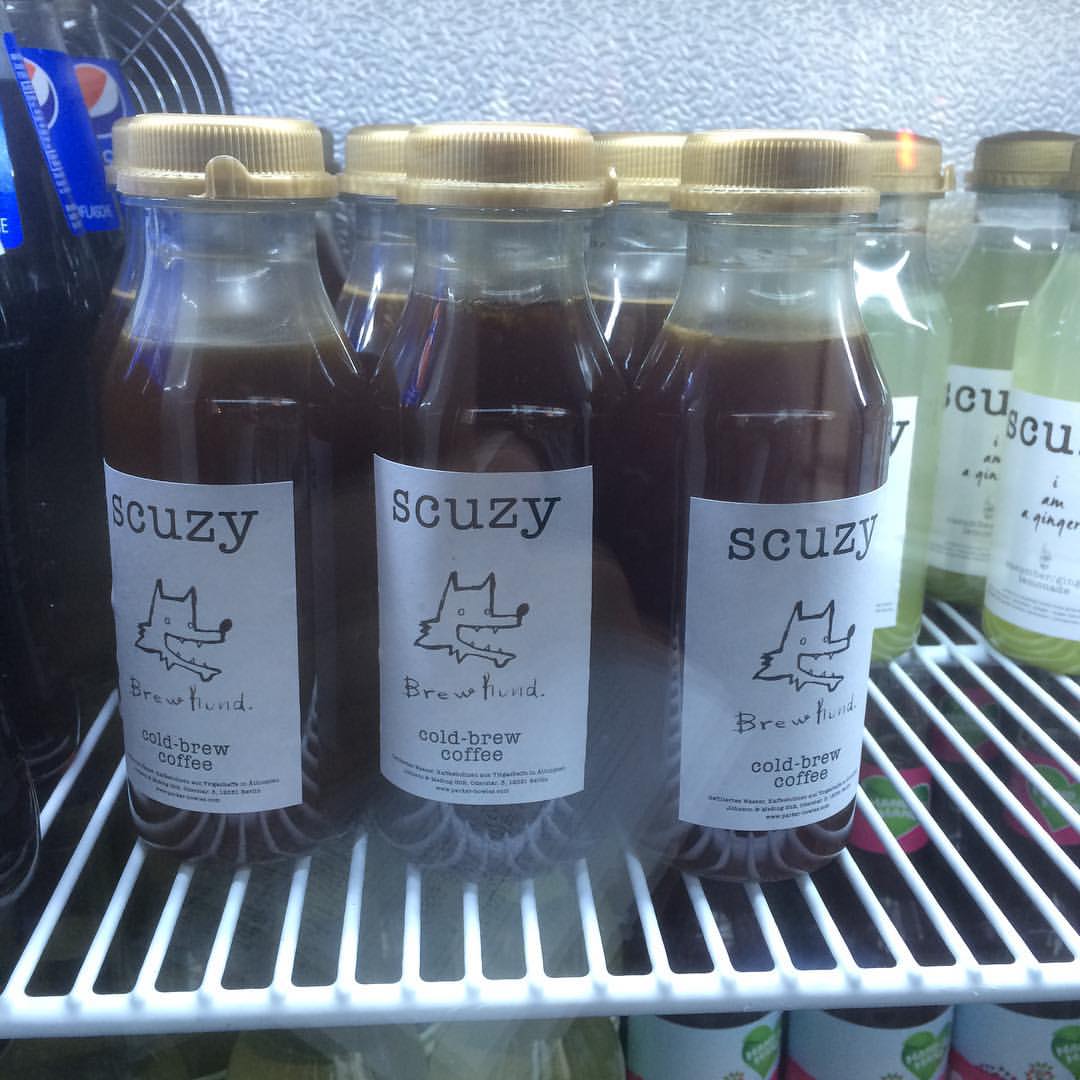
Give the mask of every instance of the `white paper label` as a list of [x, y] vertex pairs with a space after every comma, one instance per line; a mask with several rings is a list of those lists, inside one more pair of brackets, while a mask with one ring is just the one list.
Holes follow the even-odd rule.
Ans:
[[386, 779], [408, 793], [441, 802], [496, 805], [524, 803], [568, 796], [584, 787], [589, 679], [592, 571], [593, 476], [591, 467], [544, 472], [464, 473], [411, 467], [376, 457], [376, 482], [380, 616], [381, 770]]
[[137, 791], [171, 807], [214, 813], [262, 812], [301, 803], [301, 737], [293, 487], [291, 482], [226, 485], [163, 482], [130, 475], [105, 466], [120, 693], [128, 778]]
[[792, 1012], [789, 1016], [787, 1080], [914, 1080], [942, 1080], [946, 1077], [952, 1032], [953, 1010], [951, 1006], [940, 1017], [926, 1025], [902, 1028], [876, 1028], [853, 1023], [819, 1010]]
[[1005, 426], [1011, 380], [1011, 371], [950, 365], [941, 435], [938, 472], [928, 553], [930, 565], [946, 571], [983, 577], [988, 570], [998, 485], [1005, 440]]
[[742, 1080], [775, 1080], [779, 1075], [782, 1022], [781, 1012], [771, 1012], [759, 1018], [737, 1026], [720, 1028], [700, 1028], [655, 1016], [630, 1016], [627, 1021], [627, 1064], [629, 1080], [694, 1080], [738, 1078]]
[[1024, 1080], [1075, 1080], [1080, 1076], [1080, 1008], [1077, 1019], [1047, 1019], [1029, 1016], [995, 1005], [960, 1006], [956, 1015], [956, 1027], [949, 1080], [991, 1080], [1014, 1077]]
[[881, 589], [875, 613], [875, 627], [890, 627], [896, 624], [899, 602], [904, 548], [906, 539], [909, 496], [918, 404], [918, 396], [892, 397], [893, 415], [888, 476], [880, 525], [881, 535], [876, 557], [878, 561], [877, 574]]
[[1013, 390], [1006, 428], [1006, 449], [985, 604], [995, 614], [1029, 631], [1070, 640], [1080, 640], [1080, 473], [1073, 459], [1080, 453], [1080, 403]]
[[741, 830], [790, 828], [813, 823], [843, 808], [854, 798], [857, 786], [876, 593], [874, 551], [885, 487], [853, 498], [796, 504], [751, 504], [692, 498], [690, 502], [682, 724], [680, 816], [685, 822]]

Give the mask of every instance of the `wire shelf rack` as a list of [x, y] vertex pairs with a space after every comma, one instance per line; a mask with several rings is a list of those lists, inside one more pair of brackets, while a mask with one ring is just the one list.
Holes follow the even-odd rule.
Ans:
[[[693, 1012], [1003, 1000], [1057, 1000], [1080, 997], [1080, 853], [1077, 805], [1080, 688], [1074, 680], [1021, 668], [992, 650], [962, 614], [944, 604], [927, 613], [920, 642], [905, 659], [874, 671], [863, 757], [891, 781], [928, 842], [917, 851], [908, 849], [862, 790], [857, 805], [882, 851], [849, 850], [825, 871], [787, 883], [725, 886], [650, 868], [629, 850], [607, 851], [534, 881], [465, 882], [405, 865], [374, 835], [355, 836], [295, 861], [232, 870], [171, 861], [136, 842], [128, 817], [115, 695], [106, 705], [42, 813], [43, 855], [34, 883], [0, 924], [0, 1037], [144, 1033], [280, 1026], [294, 1027], [560, 1015]], [[905, 779], [914, 764], [930, 774], [929, 808]], [[1033, 809], [1057, 828], [1053, 835], [1038, 822]]]

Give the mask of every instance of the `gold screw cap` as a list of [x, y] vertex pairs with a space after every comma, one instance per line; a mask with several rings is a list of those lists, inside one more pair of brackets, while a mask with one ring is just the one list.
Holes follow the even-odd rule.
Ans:
[[966, 175], [966, 187], [975, 192], [999, 189], [1015, 189], [1061, 191], [1068, 189], [1071, 153], [1078, 136], [1056, 131], [1030, 130], [1005, 133], [981, 139], [976, 146], [974, 168]]
[[663, 132], [599, 132], [594, 134], [597, 153], [603, 168], [614, 168], [616, 176], [616, 199], [622, 202], [668, 203], [672, 193], [679, 183], [682, 153], [687, 137], [685, 133]]
[[326, 198], [336, 195], [336, 181], [325, 169], [322, 137], [317, 125], [305, 120], [264, 117], [159, 113], [134, 116], [126, 131], [124, 160], [117, 163], [117, 189], [124, 194], [147, 197], [219, 200]]
[[607, 201], [606, 184], [596, 163], [594, 141], [588, 130], [556, 124], [531, 123], [471, 122], [422, 125], [414, 128], [405, 141], [406, 178], [400, 189], [400, 202], [415, 205], [501, 209], [540, 208], [572, 210], [598, 208]]
[[339, 177], [340, 191], [345, 194], [379, 197], [396, 198], [401, 184], [405, 178], [405, 141], [413, 125], [383, 124], [358, 126], [351, 129], [346, 138], [345, 170]]
[[872, 174], [871, 184], [883, 195], [908, 194], [942, 196], [954, 186], [955, 178], [951, 168], [943, 167], [941, 143], [937, 140], [908, 130], [853, 129], [869, 137]]
[[681, 181], [671, 198], [672, 209], [691, 212], [757, 214], [792, 213], [871, 213], [878, 208], [879, 197], [871, 182], [870, 140], [861, 133], [834, 131], [764, 130], [720, 130], [689, 135], [683, 152]]

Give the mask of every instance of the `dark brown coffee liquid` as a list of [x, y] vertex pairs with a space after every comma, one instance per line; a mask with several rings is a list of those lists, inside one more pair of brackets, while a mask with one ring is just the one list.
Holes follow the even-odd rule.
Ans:
[[639, 733], [635, 768], [628, 782], [651, 809], [644, 835], [646, 848], [688, 870], [726, 880], [771, 880], [822, 866], [843, 848], [852, 822], [854, 803], [818, 823], [796, 829], [750, 832], [705, 827], [679, 821], [680, 693], [685, 611], [689, 500], [693, 497], [752, 503], [797, 503], [845, 498], [873, 490], [883, 482], [889, 405], [865, 337], [775, 341], [767, 337], [717, 338], [668, 324], [628, 400], [628, 416], [623, 441], [626, 452], [620, 476], [619, 552], [632, 586], [653, 657], [667, 655], [667, 661], [650, 663], [651, 684], [640, 693], [633, 726]]
[[422, 799], [381, 781], [376, 820], [388, 839], [413, 862], [450, 867], [469, 874], [527, 873], [581, 855], [603, 829], [605, 802], [618, 765], [605, 667], [610, 650], [605, 632], [629, 597], [602, 536], [606, 510], [603, 461], [622, 384], [610, 360], [586, 298], [526, 304], [442, 301], [413, 293], [406, 308], [401, 328], [379, 366], [374, 385], [387, 430], [398, 429], [380, 453], [396, 462], [424, 468], [475, 473], [550, 471], [594, 465], [594, 551], [592, 611], [592, 662], [584, 791], [568, 797], [513, 805], [469, 805]]
[[[374, 547], [371, 500], [371, 454], [362, 388], [354, 359], [340, 340], [332, 338], [287, 345], [241, 347], [171, 344], [122, 339], [111, 366], [104, 398], [106, 460], [114, 469], [149, 479], [182, 483], [226, 485], [292, 481], [295, 510], [297, 620], [303, 801], [295, 806], [262, 813], [213, 814], [177, 809], [128, 789], [139, 833], [150, 843], [186, 857], [216, 856], [233, 861], [257, 860], [308, 850], [317, 840], [344, 830], [356, 817], [368, 772], [375, 760], [377, 703], [372, 696], [375, 623]], [[252, 581], [252, 589], [274, 588], [272, 582]]]
[[626, 299], [617, 302], [611, 298], [597, 297], [592, 300], [613, 361], [631, 382], [636, 376], [657, 337], [674, 303], [673, 299], [638, 300]]
[[369, 292], [359, 290], [347, 284], [342, 293], [336, 307], [347, 337], [359, 356], [362, 369], [369, 378], [373, 375], [382, 353], [392, 338], [402, 317], [407, 297], [399, 293], [379, 293], [373, 297]]

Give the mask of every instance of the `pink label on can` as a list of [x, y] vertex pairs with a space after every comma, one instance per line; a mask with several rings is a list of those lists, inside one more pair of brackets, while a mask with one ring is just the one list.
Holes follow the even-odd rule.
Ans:
[[[1080, 844], [1080, 835], [1042, 792], [1017, 770], [1012, 770], [1009, 783], [1010, 790], [1060, 846], [1068, 847]], [[1058, 793], [1070, 806], [1080, 810], [1080, 784], [1063, 772], [1059, 764], [1038, 749], [1023, 749], [1022, 755]], [[1011, 827], [1020, 834], [1027, 836], [1027, 830], [1012, 814], [1005, 814], [1006, 819]]]
[[[910, 854], [925, 847], [929, 841], [928, 835], [898, 791], [877, 765], [864, 760], [860, 772], [860, 783], [889, 829], [904, 851]], [[878, 836], [861, 811], [856, 811], [850, 842], [857, 849], [876, 854], [885, 854], [885, 848]], [[924, 765], [900, 770], [900, 774], [925, 807], [930, 805], [931, 775]]]
[[789, 1059], [786, 1065], [784, 1080], [817, 1080], [813, 1076], [804, 1069], [793, 1059]]
[[996, 1076], [970, 1063], [959, 1053], [954, 1048], [950, 1054], [949, 1067], [949, 1075], [948, 1080], [999, 1080]]

